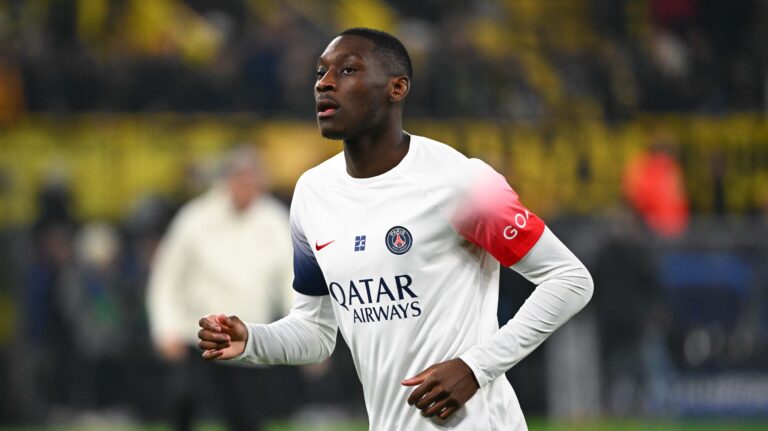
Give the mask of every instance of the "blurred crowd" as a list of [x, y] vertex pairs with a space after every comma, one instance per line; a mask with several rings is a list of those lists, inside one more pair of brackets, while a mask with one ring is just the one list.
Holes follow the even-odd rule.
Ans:
[[[0, 335], [0, 375], [5, 383], [0, 394], [0, 425], [19, 423], [54, 423], [81, 426], [103, 426], [140, 421], [173, 423], [180, 430], [192, 429], [195, 420], [225, 419], [237, 429], [255, 429], [256, 420], [278, 420], [291, 416], [300, 421], [304, 416], [336, 419], [357, 418], [364, 414], [361, 395], [346, 348], [340, 346], [334, 361], [310, 367], [274, 367], [268, 371], [204, 363], [187, 335], [196, 333], [197, 315], [225, 309], [254, 321], [270, 322], [286, 313], [291, 292], [290, 281], [282, 269], [290, 268], [290, 250], [277, 245], [290, 244], [287, 232], [287, 205], [267, 195], [257, 181], [245, 147], [226, 155], [227, 163], [244, 164], [249, 171], [229, 174], [225, 184], [211, 176], [211, 187], [192, 196], [181, 193], [175, 198], [146, 195], [124, 219], [108, 221], [78, 219], [72, 211], [77, 200], [66, 177], [52, 177], [40, 188], [38, 204], [39, 211], [31, 228], [3, 229], [0, 253], [7, 258], [0, 281], [0, 307], [14, 312]], [[240, 209], [229, 214], [230, 194]], [[205, 259], [197, 254], [222, 255], [220, 259]], [[161, 244], [165, 244], [163, 259], [159, 257]], [[184, 212], [184, 222], [173, 220]], [[277, 391], [273, 388], [289, 386], [290, 390]], [[180, 230], [187, 231], [185, 239], [180, 239]], [[178, 253], [190, 256], [179, 261]], [[203, 221], [214, 213], [215, 220]]]
[[415, 82], [409, 103], [409, 115], [428, 117], [482, 117], [527, 120], [567, 116], [589, 116], [615, 121], [641, 112], [679, 110], [714, 113], [736, 110], [765, 110], [768, 87], [768, 52], [765, 47], [768, 6], [759, 0], [622, 0], [607, 2], [592, 0], [538, 2], [530, 0], [432, 1], [419, 2], [372, 0], [362, 6], [350, 0], [328, 2], [159, 0], [27, 1], [11, 0], [0, 3], [0, 110], [7, 119], [13, 112], [152, 111], [249, 111], [264, 116], [311, 117], [310, 97], [315, 61], [327, 40], [346, 26], [363, 21], [400, 35], [415, 59]]
[[7, 355], [9, 369], [18, 370], [9, 374], [11, 386], [17, 389], [3, 416], [10, 420], [24, 418], [66, 420], [67, 413], [76, 410], [89, 411], [123, 405], [129, 400], [146, 399], [151, 411], [154, 392], [136, 382], [150, 384], [152, 343], [148, 336], [144, 305], [144, 294], [151, 258], [169, 214], [159, 208], [143, 210], [119, 226], [102, 222], [77, 220], [72, 213], [72, 197], [66, 182], [51, 182], [42, 189], [39, 198], [40, 210], [30, 236], [20, 235], [4, 246], [18, 250], [17, 283], [25, 288], [15, 293], [22, 308], [14, 325], [18, 330], [14, 338], [24, 346], [23, 351]]
[[[670, 156], [658, 147], [630, 162], [625, 179], [626, 210], [607, 215], [551, 217], [546, 222], [590, 268], [598, 287], [593, 302], [564, 337], [581, 340], [582, 349], [576, 356], [560, 358], [579, 372], [566, 373], [563, 381], [551, 381], [555, 371], [546, 356], [560, 357], [562, 341], [556, 337], [507, 374], [527, 411], [535, 414], [556, 413], [565, 402], [566, 416], [728, 414], [760, 415], [768, 404], [768, 271], [768, 251], [761, 239], [768, 235], [768, 224], [758, 219], [690, 218], [679, 188], [680, 174]], [[158, 271], [158, 246], [169, 234], [169, 225], [191, 197], [198, 207], [206, 192], [191, 187], [171, 198], [147, 195], [119, 221], [79, 220], [72, 211], [77, 199], [66, 178], [51, 177], [39, 191], [38, 214], [32, 226], [1, 229], [0, 254], [7, 263], [0, 273], [0, 309], [8, 310], [0, 337], [0, 375], [9, 382], [0, 393], [0, 423], [66, 423], [80, 425], [177, 421], [180, 391], [215, 393], [222, 380], [206, 381], [203, 376], [215, 366], [203, 363], [191, 346], [181, 345], [181, 355], [168, 354], [166, 341], [152, 336], [151, 274]], [[278, 367], [262, 372], [256, 380], [237, 377], [252, 390], [245, 403], [269, 413], [263, 419], [317, 422], [364, 418], [362, 395], [346, 346], [340, 341], [331, 361], [310, 368]], [[197, 268], [211, 263], [193, 260], [176, 269], [201, 280], [184, 282], [164, 304], [155, 303], [155, 315], [169, 313], [207, 290], [200, 281], [221, 270]], [[509, 269], [502, 273], [498, 318], [502, 322], [512, 317], [534, 286]], [[206, 419], [222, 418], [215, 406], [196, 400], [194, 417]], [[557, 398], [569, 383], [578, 387], [578, 398], [594, 402], [586, 405]], [[211, 250], [236, 247], [222, 235], [219, 246], [209, 241], [199, 245]], [[664, 182], [668, 194], [650, 196], [642, 191]], [[230, 288], [219, 282], [207, 292], [219, 298]], [[196, 234], [209, 235], [212, 227], [197, 227]], [[274, 318], [286, 309], [272, 308]], [[271, 232], [258, 232], [260, 240]]]
[[[311, 88], [317, 56], [334, 33], [360, 22], [400, 35], [415, 61], [415, 77], [406, 117], [503, 119], [515, 124], [553, 119], [593, 119], [610, 125], [651, 111], [714, 114], [768, 110], [768, 2], [757, 0], [557, 0], [428, 0], [417, 2], [390, 0], [310, 2], [270, 0], [0, 0], [0, 132], [27, 113], [66, 114], [86, 112], [249, 112], [260, 118], [312, 118]], [[576, 414], [743, 414], [763, 416], [768, 409], [768, 259], [766, 220], [727, 217], [723, 182], [712, 182], [716, 218], [700, 218], [689, 206], [676, 152], [652, 147], [624, 166], [624, 207], [588, 216], [556, 214], [547, 222], [591, 269], [596, 281], [595, 299], [575, 328], [589, 328], [588, 319], [596, 321], [596, 356], [578, 356], [585, 365], [569, 377], [586, 387], [597, 379], [599, 406]], [[70, 179], [52, 174], [41, 184], [34, 221], [0, 228], [0, 341], [0, 423], [81, 422], [89, 412], [108, 422], [166, 420], [173, 388], [171, 367], [154, 348], [147, 313], [147, 289], [157, 248], [179, 208], [203, 192], [209, 181], [192, 178], [171, 196], [143, 195], [127, 213], [115, 220], [79, 219]], [[333, 361], [317, 367], [275, 371], [286, 391], [274, 391], [271, 408], [278, 417], [364, 417], [360, 390], [346, 347], [338, 345]], [[544, 354], [559, 343], [555, 338], [509, 374], [525, 410], [542, 414], [553, 409]], [[499, 316], [502, 321], [512, 316], [532, 287], [510, 272], [503, 272]], [[725, 162], [705, 160], [693, 152], [685, 162], [725, 170]], [[768, 158], [743, 162], [757, 172]], [[591, 165], [579, 162], [578, 175], [589, 177]], [[756, 144], [750, 155], [766, 153]]]

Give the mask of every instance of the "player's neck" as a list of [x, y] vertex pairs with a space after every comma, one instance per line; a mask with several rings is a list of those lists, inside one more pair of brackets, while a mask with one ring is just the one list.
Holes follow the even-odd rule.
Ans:
[[346, 163], [346, 169], [349, 175], [355, 178], [368, 178], [382, 174], [397, 166], [407, 153], [410, 145], [410, 136], [402, 130], [402, 124], [397, 127], [387, 127], [380, 133], [373, 133], [344, 141], [344, 151]]

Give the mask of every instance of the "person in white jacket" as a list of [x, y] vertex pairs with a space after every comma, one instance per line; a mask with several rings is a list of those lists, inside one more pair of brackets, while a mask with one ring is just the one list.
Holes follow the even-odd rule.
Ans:
[[[288, 214], [284, 205], [266, 193], [266, 178], [254, 148], [243, 146], [230, 151], [223, 159], [217, 181], [208, 191], [186, 204], [175, 218], [159, 247], [154, 261], [148, 287], [148, 312], [152, 337], [158, 352], [175, 369], [173, 407], [175, 427], [180, 430], [191, 429], [196, 406], [208, 398], [204, 394], [219, 385], [199, 387], [193, 381], [201, 377], [210, 381], [228, 381], [233, 387], [227, 389], [243, 395], [253, 392], [253, 384], [264, 383], [263, 371], [242, 367], [203, 366], [196, 358], [198, 353], [195, 327], [200, 315], [222, 310], [242, 316], [252, 322], [268, 323], [286, 314], [290, 304], [292, 269]], [[258, 429], [263, 412], [249, 403], [236, 399], [221, 404], [220, 409], [231, 429]]]
[[[521, 408], [504, 372], [519, 362], [589, 301], [594, 287], [587, 269], [533, 212], [523, 206], [507, 181], [484, 162], [466, 157], [444, 144], [405, 132], [402, 126], [403, 105], [410, 88], [413, 70], [406, 50], [395, 37], [379, 31], [361, 28], [344, 31], [330, 43], [318, 60], [315, 96], [319, 128], [324, 137], [343, 140], [345, 151], [303, 174], [296, 186], [290, 211], [294, 255], [293, 308], [287, 317], [267, 326], [219, 313], [200, 318], [198, 337], [203, 359], [228, 359], [260, 364], [297, 364], [321, 361], [333, 352], [337, 331], [341, 332], [352, 353], [363, 388], [371, 430], [524, 430], [526, 425]], [[499, 329], [497, 313], [500, 265], [509, 266], [538, 286], [513, 318]]]

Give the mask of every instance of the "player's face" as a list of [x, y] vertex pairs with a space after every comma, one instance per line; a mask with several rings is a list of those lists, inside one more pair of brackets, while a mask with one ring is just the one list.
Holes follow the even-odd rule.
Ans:
[[374, 46], [373, 42], [359, 36], [339, 36], [330, 43], [319, 59], [317, 69], [317, 79], [314, 90], [318, 124], [322, 135], [327, 138], [336, 139], [353, 139], [362, 133], [375, 127], [390, 106], [387, 91], [391, 80], [380, 58], [373, 52]]

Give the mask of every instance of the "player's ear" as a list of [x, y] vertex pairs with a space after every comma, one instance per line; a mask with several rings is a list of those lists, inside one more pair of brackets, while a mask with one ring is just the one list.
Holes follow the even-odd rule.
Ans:
[[407, 76], [400, 76], [399, 77], [393, 78], [391, 84], [389, 98], [390, 103], [396, 103], [404, 100], [408, 93], [410, 88], [410, 82]]

